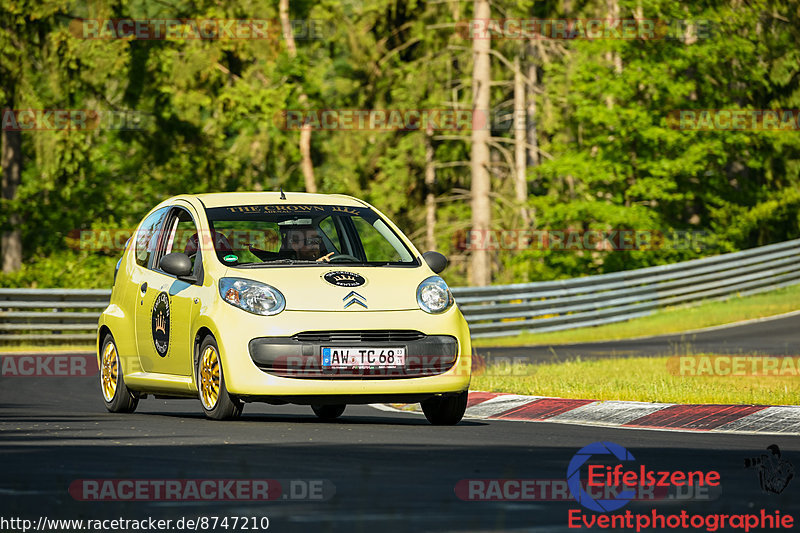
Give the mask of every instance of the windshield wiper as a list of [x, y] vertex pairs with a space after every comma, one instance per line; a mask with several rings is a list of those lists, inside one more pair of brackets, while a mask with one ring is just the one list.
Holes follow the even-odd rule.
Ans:
[[252, 262], [240, 263], [233, 266], [240, 267], [251, 268], [256, 267], [273, 265], [280, 264], [324, 264], [323, 262], [319, 262], [312, 260], [281, 259], [277, 259], [260, 262]]

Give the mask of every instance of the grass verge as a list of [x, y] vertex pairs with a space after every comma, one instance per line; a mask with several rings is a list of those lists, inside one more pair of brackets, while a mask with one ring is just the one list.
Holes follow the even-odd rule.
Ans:
[[712, 301], [693, 306], [684, 306], [668, 308], [648, 316], [614, 324], [544, 333], [525, 333], [510, 337], [484, 338], [473, 339], [473, 346], [513, 346], [603, 341], [672, 333], [776, 315], [800, 309], [800, 284], [760, 294], [741, 297], [732, 297], [723, 301]]
[[685, 377], [675, 375], [668, 370], [668, 357], [635, 357], [583, 361], [579, 359], [565, 362], [536, 365], [518, 365], [489, 366], [474, 375], [470, 388], [475, 390], [579, 399], [618, 400], [674, 403], [792, 405], [800, 405], [800, 376], [707, 376]]

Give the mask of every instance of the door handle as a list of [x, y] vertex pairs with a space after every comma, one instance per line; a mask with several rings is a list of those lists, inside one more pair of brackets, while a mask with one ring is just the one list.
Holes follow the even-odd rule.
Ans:
[[141, 285], [140, 290], [143, 295], [146, 291], [148, 286], [147, 282], [145, 282]]

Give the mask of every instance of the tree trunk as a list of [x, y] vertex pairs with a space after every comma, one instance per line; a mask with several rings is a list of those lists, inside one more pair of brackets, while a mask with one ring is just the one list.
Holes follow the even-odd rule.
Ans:
[[311, 137], [312, 133], [310, 125], [304, 125], [300, 133], [299, 146], [301, 154], [301, 168], [304, 176], [306, 192], [312, 193], [316, 193], [317, 189], [311, 155]]
[[[312, 131], [310, 125], [304, 125], [300, 130], [299, 148], [301, 155], [301, 168], [304, 178], [306, 192], [314, 193], [317, 192], [317, 188], [311, 156], [311, 141]], [[297, 50], [289, 17], [289, 0], [280, 0], [279, 5], [279, 13], [283, 35], [286, 41], [287, 50], [291, 58], [296, 58], [297, 54]], [[308, 99], [301, 86], [301, 90], [298, 100], [302, 107], [306, 107]]]
[[433, 129], [432, 124], [429, 122], [425, 135], [425, 174], [424, 179], [426, 194], [425, 204], [426, 206], [426, 233], [425, 244], [426, 250], [436, 250], [435, 232], [436, 222], [436, 203], [434, 187], [435, 182], [434, 150], [432, 141]]
[[[539, 44], [532, 40], [528, 43], [527, 50], [527, 74], [529, 81], [527, 97], [527, 115], [526, 119], [527, 131], [527, 167], [532, 168], [538, 167], [540, 163], [540, 155], [538, 145], [538, 138], [537, 123], [538, 119], [537, 110], [537, 98], [536, 89], [539, 85], [538, 74], [538, 62]], [[530, 219], [530, 225], [535, 229], [537, 214], [536, 207], [532, 207], [528, 211]], [[533, 181], [536, 185], [535, 177]]]
[[530, 84], [528, 89], [527, 102], [527, 165], [535, 167], [539, 165], [538, 137], [537, 132], [537, 110], [536, 95], [534, 89], [538, 82], [537, 62], [535, 61], [536, 55], [536, 46], [534, 42], [528, 43], [528, 77]]
[[[613, 64], [615, 74], [622, 74], [622, 60], [618, 51], [607, 51], [604, 58], [609, 62]], [[617, 0], [607, 0], [607, 17], [613, 21], [620, 19], [620, 10]], [[609, 109], [613, 109], [615, 104], [613, 95], [609, 94], [606, 97], [606, 104]]]
[[525, 91], [525, 84], [521, 69], [521, 63], [518, 55], [514, 60], [514, 115], [515, 157], [515, 197], [520, 209], [521, 218], [526, 229], [529, 225], [530, 221], [526, 204], [528, 195], [527, 186], [526, 120]]
[[[2, 200], [14, 200], [17, 189], [20, 183], [22, 159], [21, 150], [21, 132], [2, 130]], [[2, 254], [2, 271], [6, 273], [17, 271], [21, 268], [22, 260], [22, 249], [21, 232], [18, 227], [20, 222], [18, 214], [11, 214], [8, 219], [8, 224], [11, 229], [3, 232], [0, 238], [0, 254]]]
[[[491, 133], [489, 129], [490, 107], [490, 62], [489, 51], [491, 43], [490, 39], [473, 39], [473, 103], [472, 108], [474, 117], [484, 116], [485, 120], [473, 120], [471, 152], [471, 191], [472, 229], [484, 240], [490, 228], [491, 218], [489, 163], [490, 159], [489, 138]], [[480, 247], [472, 252], [470, 278], [473, 286], [485, 286], [491, 282], [491, 265], [488, 250]], [[488, 0], [474, 0], [474, 19], [489, 19], [491, 15]]]

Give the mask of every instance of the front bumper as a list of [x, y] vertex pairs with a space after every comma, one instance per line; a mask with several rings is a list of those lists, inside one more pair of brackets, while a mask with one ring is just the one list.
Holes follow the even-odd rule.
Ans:
[[[388, 400], [414, 395], [428, 395], [460, 392], [468, 389], [471, 375], [471, 348], [468, 325], [456, 306], [441, 315], [430, 315], [420, 310], [400, 311], [307, 312], [286, 311], [271, 317], [252, 315], [224, 303], [224, 307], [211, 311], [207, 316], [226, 317], [225, 323], [235, 325], [224, 329], [210, 321], [199, 325], [210, 328], [218, 342], [227, 389], [231, 394], [249, 399], [310, 398], [321, 396], [334, 397], [380, 397]], [[397, 371], [385, 375], [326, 373], [320, 368], [319, 351], [322, 346], [353, 346], [352, 342], [308, 341], [291, 340], [299, 333], [316, 330], [337, 331], [353, 330], [355, 325], [361, 331], [380, 330], [411, 330], [421, 332], [427, 340], [415, 345], [413, 341], [390, 342], [385, 345], [408, 347], [408, 354], [418, 354], [401, 373]], [[280, 357], [294, 354], [295, 367], [289, 376], [285, 363], [283, 369], [276, 365]], [[307, 370], [304, 374], [297, 371], [298, 364]], [[373, 342], [364, 341], [364, 345], [374, 346]]]
[[[292, 378], [305, 378], [316, 377], [362, 379], [390, 379], [438, 375], [452, 368], [458, 356], [458, 342], [455, 337], [448, 335], [425, 335], [418, 332], [409, 331], [408, 339], [395, 341], [388, 340], [378, 341], [363, 340], [358, 330], [351, 338], [358, 338], [357, 342], [347, 340], [348, 335], [327, 335], [324, 331], [315, 336], [312, 331], [302, 335], [290, 337], [265, 337], [252, 339], [249, 344], [249, 353], [256, 366], [263, 371], [276, 376]], [[405, 348], [405, 365], [396, 367], [355, 368], [337, 369], [323, 368], [321, 363], [323, 347], [354, 347], [352, 346], [375, 348]], [[403, 335], [395, 335], [402, 339]], [[382, 337], [392, 336], [388, 334]]]

